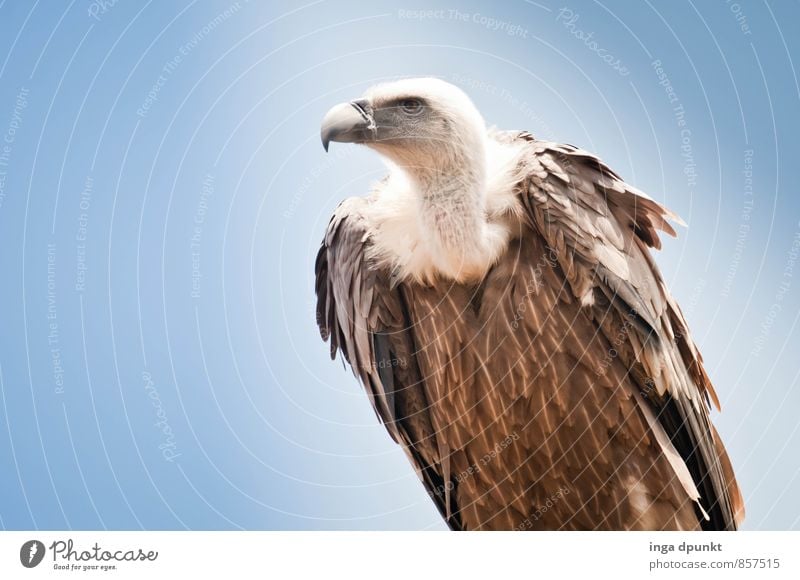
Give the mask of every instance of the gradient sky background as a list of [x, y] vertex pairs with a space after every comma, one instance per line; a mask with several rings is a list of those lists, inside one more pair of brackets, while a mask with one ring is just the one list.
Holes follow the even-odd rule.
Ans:
[[799, 309], [800, 286], [799, 89], [794, 60], [800, 52], [798, 3], [730, 2], [449, 2], [424, 6], [439, 11], [420, 16], [421, 2], [189, 2], [31, 2], [0, 0], [0, 427], [0, 525], [5, 528], [223, 529], [443, 529], [439, 517], [405, 459], [378, 423], [358, 383], [319, 339], [313, 313], [313, 259], [329, 215], [341, 198], [361, 194], [385, 172], [378, 158], [365, 149], [335, 145], [327, 156], [319, 143], [319, 122], [329, 106], [358, 95], [373, 82], [401, 76], [436, 75], [466, 88], [490, 124], [575, 144], [596, 152], [626, 179], [679, 213], [689, 226], [656, 257], [691, 326], [724, 407], [714, 418], [728, 447], [747, 503], [747, 529], [800, 529]]

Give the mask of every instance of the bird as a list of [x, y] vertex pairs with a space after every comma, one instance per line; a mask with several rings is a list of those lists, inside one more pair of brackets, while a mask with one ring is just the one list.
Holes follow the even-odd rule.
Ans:
[[488, 125], [465, 91], [438, 77], [396, 79], [371, 87], [361, 97], [334, 106], [325, 115], [319, 132], [326, 152], [331, 142], [360, 144], [380, 154], [389, 171], [366, 195], [347, 198], [335, 208], [315, 261], [316, 319], [333, 360], [340, 352], [366, 391], [369, 401], [391, 438], [402, 448], [446, 525], [453, 530], [736, 530], [744, 518], [744, 503], [728, 454], [710, 418], [711, 404], [719, 410], [719, 401], [680, 308], [667, 287], [650, 250], [661, 248], [660, 232], [676, 236], [672, 223], [686, 225], [676, 214], [626, 182], [596, 156], [576, 146], [537, 139], [527, 131], [504, 131]]

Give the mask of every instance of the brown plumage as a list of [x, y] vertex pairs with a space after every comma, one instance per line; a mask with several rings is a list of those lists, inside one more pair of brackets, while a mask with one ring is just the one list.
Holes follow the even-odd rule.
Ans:
[[317, 317], [323, 339], [330, 340], [332, 358], [340, 350], [366, 389], [374, 408], [394, 440], [403, 447], [440, 512], [452, 529], [735, 529], [743, 516], [743, 501], [722, 443], [709, 420], [708, 401], [719, 404], [680, 309], [670, 295], [648, 248], [660, 246], [658, 230], [675, 235], [667, 220], [676, 216], [630, 187], [593, 155], [571, 146], [539, 141], [528, 134], [490, 132], [485, 136], [492, 146], [513, 147], [517, 153], [510, 193], [514, 204], [495, 211], [487, 206], [486, 220], [509, 229], [505, 248], [479, 275], [415, 277], [382, 259], [376, 248], [380, 227], [374, 209], [386, 183], [367, 198], [349, 198], [336, 209], [316, 260]]

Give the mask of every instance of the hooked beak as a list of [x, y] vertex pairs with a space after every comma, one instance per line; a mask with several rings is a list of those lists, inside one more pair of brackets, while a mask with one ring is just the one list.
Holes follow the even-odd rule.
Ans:
[[346, 103], [342, 103], [335, 106], [328, 111], [323, 119], [320, 134], [323, 146], [327, 153], [330, 141], [349, 143], [363, 143], [376, 140], [377, 129], [372, 113], [372, 108], [367, 100], [361, 99]]

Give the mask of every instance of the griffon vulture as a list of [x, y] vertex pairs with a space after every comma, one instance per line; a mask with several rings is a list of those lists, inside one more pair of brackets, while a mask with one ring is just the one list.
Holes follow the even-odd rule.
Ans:
[[709, 417], [709, 405], [719, 403], [680, 309], [668, 291], [649, 249], [661, 247], [657, 230], [676, 235], [668, 221], [680, 218], [625, 182], [594, 155], [573, 146], [538, 140], [528, 133], [491, 130], [463, 91], [441, 80], [422, 77], [377, 85], [359, 99], [334, 106], [324, 117], [320, 135], [326, 150], [330, 141], [365, 144], [386, 159], [390, 174], [366, 197], [349, 198], [337, 206], [316, 259], [317, 317], [323, 339], [330, 341], [332, 359], [340, 350], [365, 388], [373, 407], [393, 439], [402, 446], [447, 524], [453, 529], [735, 530], [743, 516], [743, 501], [725, 449]]

